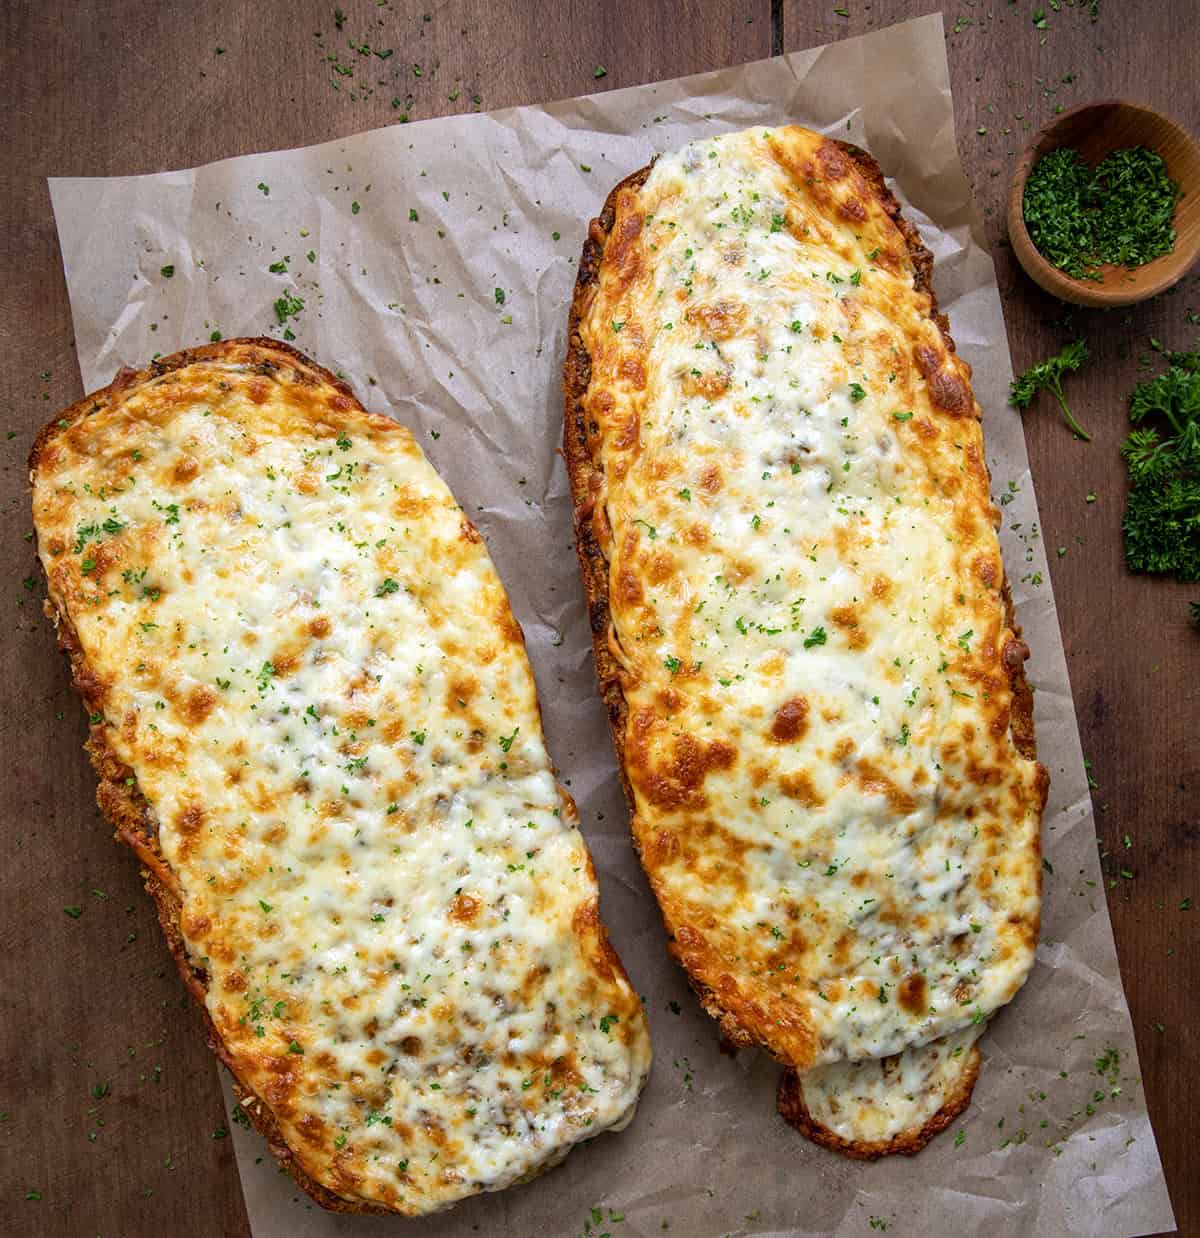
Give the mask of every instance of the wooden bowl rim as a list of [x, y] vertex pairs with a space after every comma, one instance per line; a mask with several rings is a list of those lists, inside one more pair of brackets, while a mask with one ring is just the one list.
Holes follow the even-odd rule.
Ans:
[[[1155, 281], [1133, 293], [1118, 287], [1110, 289], [1092, 282], [1075, 280], [1049, 262], [1034, 245], [1024, 224], [1023, 199], [1026, 181], [1044, 141], [1050, 139], [1051, 143], [1041, 154], [1057, 148], [1062, 142], [1056, 138], [1057, 131], [1069, 121], [1097, 108], [1118, 109], [1142, 113], [1165, 128], [1176, 132], [1200, 164], [1200, 147], [1189, 131], [1168, 115], [1142, 102], [1126, 98], [1108, 97], [1079, 104], [1059, 114], [1040, 128], [1018, 159], [1010, 186], [1007, 211], [1010, 242], [1026, 274], [1051, 295], [1069, 303], [1095, 307], [1114, 307], [1132, 304], [1160, 294], [1180, 280], [1187, 272], [1200, 254], [1200, 230], [1192, 243], [1160, 257], [1168, 260]], [[1190, 186], [1181, 184], [1181, 192], [1200, 194], [1200, 183]], [[1016, 243], [1014, 232], [1023, 244]]]

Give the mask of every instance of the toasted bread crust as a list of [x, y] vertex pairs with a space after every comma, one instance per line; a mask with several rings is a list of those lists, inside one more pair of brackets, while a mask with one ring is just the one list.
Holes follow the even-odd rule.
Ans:
[[[626, 177], [612, 188], [598, 217], [591, 221], [582, 252], [569, 315], [564, 377], [564, 455], [572, 489], [576, 545], [587, 602], [600, 695], [606, 707], [623, 788], [631, 813], [635, 802], [625, 760], [628, 709], [617, 662], [609, 646], [610, 615], [608, 563], [594, 533], [591, 516], [604, 468], [595, 448], [599, 440], [590, 432], [584, 402], [591, 380], [591, 358], [579, 329], [595, 296], [620, 193], [640, 190], [653, 169], [653, 162]], [[904, 1131], [885, 1142], [848, 1141], [811, 1119], [802, 1097], [799, 1076], [789, 1069], [781, 1081], [777, 1105], [782, 1116], [812, 1141], [858, 1159], [873, 1159], [893, 1153], [916, 1154], [968, 1105], [981, 1060], [976, 1047], [954, 1094], [918, 1129]], [[947, 317], [939, 312], [932, 286], [933, 258], [886, 184], [876, 159], [850, 143], [835, 143], [852, 160], [904, 238], [912, 263], [915, 288], [930, 297], [930, 314], [950, 351], [955, 351]], [[1009, 583], [1005, 577], [1002, 595], [1006, 623], [1014, 634], [1002, 653], [1012, 692], [1010, 735], [1020, 755], [1036, 758], [1031, 691], [1023, 669], [1029, 652], [1015, 624]], [[740, 1016], [740, 997], [719, 994], [689, 973], [689, 980], [706, 1012], [717, 1021], [722, 1038], [736, 1047], [768, 1047]], [[673, 935], [668, 937], [669, 952], [688, 970], [685, 954]], [[1049, 778], [1044, 768], [1038, 766], [1043, 802]]]

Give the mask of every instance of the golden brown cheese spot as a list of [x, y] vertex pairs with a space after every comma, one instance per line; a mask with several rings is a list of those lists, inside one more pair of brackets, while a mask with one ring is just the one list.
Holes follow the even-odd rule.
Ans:
[[865, 794], [881, 795], [886, 799], [891, 810], [901, 816], [907, 816], [916, 810], [917, 805], [913, 796], [904, 791], [873, 763], [864, 760], [859, 762], [856, 782], [859, 788]]
[[716, 400], [730, 388], [730, 376], [726, 371], [720, 370], [703, 371], [691, 368], [680, 375], [680, 386], [684, 395], [690, 397], [701, 397], [710, 401]]
[[858, 223], [865, 222], [868, 216], [866, 208], [861, 200], [853, 196], [849, 196], [839, 201], [839, 213], [845, 218]]
[[808, 809], [820, 808], [825, 802], [817, 791], [811, 775], [807, 770], [796, 770], [780, 776], [779, 785], [782, 793]]
[[672, 744], [670, 758], [649, 760], [649, 735], [658, 724], [654, 710], [641, 710], [633, 717], [628, 756], [630, 769], [637, 774], [644, 794], [651, 804], [664, 809], [697, 808], [705, 804], [702, 787], [710, 771], [731, 769], [736, 760], [736, 749], [724, 741], [703, 742], [687, 734], [678, 735]]
[[186, 696], [183, 707], [183, 715], [191, 725], [197, 726], [207, 718], [214, 708], [218, 700], [217, 693], [207, 685], [201, 684], [192, 688]]
[[637, 446], [639, 441], [640, 423], [637, 413], [631, 413], [619, 426], [613, 438], [613, 447], [619, 450], [629, 450]]
[[781, 705], [776, 712], [771, 729], [771, 738], [778, 743], [793, 743], [803, 738], [807, 730], [809, 707], [807, 700], [803, 697], [795, 697]]
[[626, 209], [608, 240], [605, 256], [606, 276], [612, 281], [613, 295], [619, 296], [623, 290], [629, 287], [641, 272], [641, 251], [638, 243], [644, 223], [642, 215], [631, 209], [634, 194], [626, 192], [623, 196]]
[[716, 495], [721, 491], [723, 480], [721, 468], [717, 463], [710, 463], [701, 470], [700, 477], [700, 486], [708, 495]]
[[822, 179], [828, 182], [836, 182], [854, 175], [854, 166], [847, 154], [837, 142], [826, 139], [820, 142], [814, 153], [817, 163], [817, 170]]
[[176, 817], [175, 826], [184, 837], [196, 835], [205, 825], [207, 815], [205, 809], [201, 805], [193, 804], [187, 807]]
[[640, 604], [643, 599], [643, 593], [641, 581], [634, 565], [627, 560], [623, 560], [617, 572], [614, 591], [619, 600], [632, 607]]
[[479, 914], [482, 905], [480, 900], [471, 895], [459, 894], [452, 901], [449, 913], [452, 920], [469, 925]]
[[636, 390], [642, 390], [647, 384], [647, 374], [644, 362], [639, 357], [627, 356], [620, 363], [618, 371], [619, 378]]
[[897, 989], [897, 999], [902, 1008], [914, 1015], [920, 1015], [924, 1013], [926, 1006], [926, 983], [924, 977], [918, 973], [910, 973], [899, 985]]
[[845, 605], [831, 610], [831, 618], [836, 625], [843, 630], [850, 648], [856, 650], [864, 649], [868, 643], [868, 638], [866, 633], [860, 625], [858, 613], [855, 607], [851, 605]]
[[720, 299], [716, 301], [689, 306], [684, 315], [686, 321], [699, 327], [705, 335], [717, 341], [723, 341], [734, 337], [740, 332], [746, 320], [748, 309], [744, 303], [730, 299]]
[[948, 355], [944, 357], [926, 344], [917, 344], [913, 351], [917, 367], [927, 383], [931, 401], [940, 409], [953, 414], [963, 414], [970, 411], [973, 403], [969, 389], [954, 368], [953, 361]]
[[671, 579], [676, 569], [676, 561], [673, 555], [668, 551], [660, 550], [649, 555], [646, 567], [646, 573], [651, 584], [658, 586]]
[[176, 463], [172, 472], [175, 481], [181, 483], [191, 482], [199, 475], [199, 463], [194, 456], [184, 454]]

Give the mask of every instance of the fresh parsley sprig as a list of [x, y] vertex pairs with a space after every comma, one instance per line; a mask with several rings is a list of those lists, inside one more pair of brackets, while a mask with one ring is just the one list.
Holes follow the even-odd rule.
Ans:
[[1028, 408], [1040, 390], [1048, 390], [1059, 404], [1066, 422], [1076, 436], [1085, 441], [1090, 441], [1090, 436], [1077, 421], [1067, 405], [1062, 386], [1062, 379], [1066, 374], [1079, 370], [1090, 356], [1085, 340], [1077, 340], [1067, 346], [1058, 354], [1034, 365], [1013, 381], [1010, 387], [1009, 399], [1012, 406], [1021, 410]]

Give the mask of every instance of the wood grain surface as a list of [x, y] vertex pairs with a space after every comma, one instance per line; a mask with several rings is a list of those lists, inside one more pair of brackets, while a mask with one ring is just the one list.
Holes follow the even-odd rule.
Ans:
[[[938, 8], [921, 0], [720, 0], [637, 4], [623, 0], [462, 0], [345, 0], [342, 30], [331, 5], [310, 0], [215, 0], [205, 5], [147, 0], [8, 0], [0, 14], [4, 69], [0, 131], [7, 156], [0, 184], [0, 338], [4, 344], [0, 437], [0, 604], [5, 605], [0, 741], [5, 755], [0, 884], [0, 1235], [241, 1236], [249, 1234], [215, 1071], [136, 874], [94, 809], [94, 778], [81, 752], [85, 723], [39, 606], [43, 591], [31, 546], [25, 457], [37, 427], [81, 394], [66, 293], [45, 179], [49, 175], [115, 175], [191, 166], [228, 155], [314, 143], [401, 120], [540, 101], [695, 72], [845, 37]], [[1189, 1128], [1200, 1099], [1197, 924], [1200, 917], [1200, 636], [1187, 619], [1200, 588], [1126, 575], [1121, 558], [1123, 396], [1141, 374], [1151, 335], [1176, 348], [1198, 342], [1200, 279], [1130, 311], [1072, 311], [1046, 297], [1020, 273], [1002, 233], [1007, 174], [1027, 138], [1060, 107], [1111, 94], [1143, 100], [1200, 130], [1193, 0], [1100, 0], [1094, 23], [1083, 3], [946, 0], [945, 17], [961, 154], [986, 218], [1018, 370], [1082, 334], [1096, 362], [1070, 381], [1071, 405], [1095, 438], [1080, 444], [1043, 404], [1027, 413], [1027, 435], [1084, 745], [1097, 785], [1094, 795], [1110, 905], [1150, 1106], [1182, 1234], [1200, 1234], [1200, 1145]], [[348, 44], [364, 40], [393, 56], [360, 58]]]

